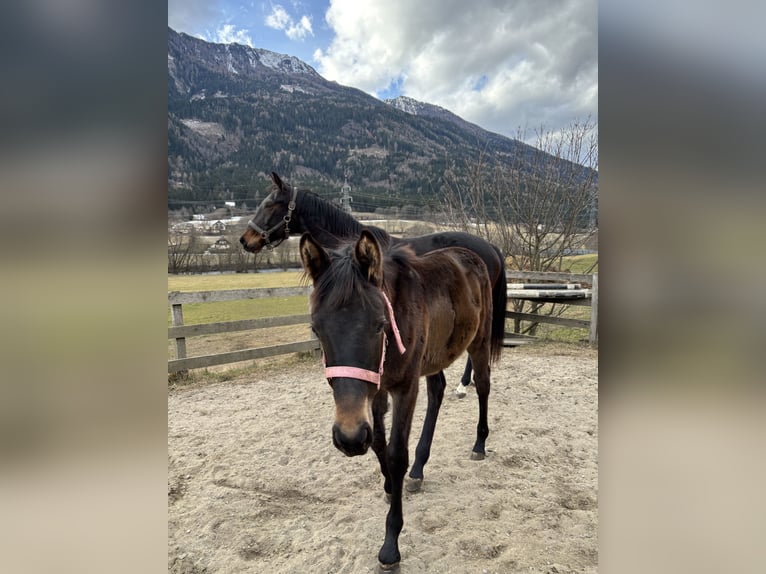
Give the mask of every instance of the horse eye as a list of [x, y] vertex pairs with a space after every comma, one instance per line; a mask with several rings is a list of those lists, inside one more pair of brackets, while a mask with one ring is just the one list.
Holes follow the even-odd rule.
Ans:
[[378, 334], [382, 333], [385, 327], [386, 323], [386, 321], [381, 321], [377, 324], [376, 329], [376, 334]]

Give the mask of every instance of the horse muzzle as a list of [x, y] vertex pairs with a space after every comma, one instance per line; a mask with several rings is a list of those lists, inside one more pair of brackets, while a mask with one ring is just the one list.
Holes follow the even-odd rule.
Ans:
[[372, 443], [372, 430], [368, 422], [364, 422], [350, 433], [344, 432], [338, 424], [333, 425], [332, 433], [334, 446], [348, 457], [362, 455], [366, 453]]
[[244, 250], [251, 253], [256, 253], [260, 251], [264, 246], [264, 242], [262, 238], [257, 234], [248, 231], [241, 236], [240, 240], [239, 240]]

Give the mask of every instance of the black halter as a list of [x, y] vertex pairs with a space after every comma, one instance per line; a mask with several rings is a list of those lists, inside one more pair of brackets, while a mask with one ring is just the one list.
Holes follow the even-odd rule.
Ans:
[[[271, 250], [278, 246], [285, 240], [289, 238], [290, 233], [289, 224], [292, 218], [292, 214], [296, 206], [297, 188], [293, 186], [291, 198], [288, 204], [288, 209], [287, 213], [283, 218], [283, 222], [278, 223], [267, 230], [264, 230], [254, 223], [252, 219], [248, 222], [248, 226], [258, 233], [265, 241], [267, 249]], [[270, 239], [270, 235], [282, 226], [284, 222], [285, 236], [272, 245]]]

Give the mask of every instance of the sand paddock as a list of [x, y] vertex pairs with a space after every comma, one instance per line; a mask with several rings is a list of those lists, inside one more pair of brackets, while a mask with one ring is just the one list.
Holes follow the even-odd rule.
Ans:
[[[168, 570], [175, 574], [261, 572], [266, 573], [373, 573], [385, 530], [384, 523], [387, 510], [377, 460], [371, 450], [364, 456], [347, 458], [332, 446], [330, 431], [334, 416], [334, 404], [318, 360], [297, 359], [224, 382], [171, 387], [168, 397]], [[493, 371], [486, 460], [470, 461], [479, 409], [473, 387], [463, 400], [451, 394], [463, 368], [462, 358], [447, 371], [448, 386], [421, 492], [404, 495], [404, 527], [400, 537], [401, 573], [593, 573], [597, 571], [597, 480], [598, 474], [597, 351], [577, 345], [538, 344], [506, 350]], [[425, 412], [425, 383], [422, 379], [409, 450], [411, 461]]]

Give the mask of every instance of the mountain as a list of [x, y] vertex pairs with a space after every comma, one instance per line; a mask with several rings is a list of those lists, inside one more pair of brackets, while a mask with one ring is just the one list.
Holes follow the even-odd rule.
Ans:
[[502, 149], [507, 146], [509, 142], [514, 142], [513, 148], [524, 147], [526, 146], [517, 140], [511, 140], [506, 137], [486, 130], [475, 124], [466, 121], [450, 111], [438, 106], [422, 102], [406, 96], [398, 96], [400, 97], [384, 100], [385, 102], [400, 110], [412, 115], [437, 119], [451, 122], [464, 131], [477, 137], [478, 141], [488, 143], [495, 147]]
[[[402, 97], [384, 102], [361, 91], [326, 80], [309, 65], [291, 56], [235, 44], [214, 44], [168, 29], [168, 196], [170, 208], [229, 200], [252, 204], [268, 186], [268, 173], [275, 170], [292, 182], [320, 193], [337, 194], [346, 174], [353, 188], [354, 208], [365, 209], [410, 203], [419, 206], [437, 203], [447, 169], [453, 164], [455, 177], [463, 177], [459, 167], [485, 153], [489, 167], [498, 162], [540, 154], [529, 145], [487, 131], [442, 108]], [[530, 160], [530, 177], [540, 165]], [[563, 163], [549, 156], [551, 166]]]

